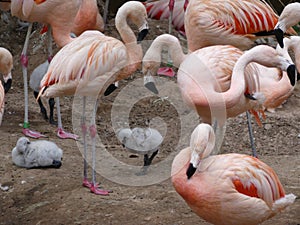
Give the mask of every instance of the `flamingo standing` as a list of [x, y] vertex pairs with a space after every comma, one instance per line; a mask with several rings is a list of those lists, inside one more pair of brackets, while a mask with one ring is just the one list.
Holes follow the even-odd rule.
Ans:
[[[115, 20], [116, 29], [118, 30], [124, 43], [114, 38], [104, 35], [97, 31], [87, 31], [82, 34], [60, 50], [54, 57], [49, 66], [48, 71], [41, 82], [41, 89], [39, 95], [46, 97], [53, 97], [69, 95], [78, 95], [83, 96], [83, 104], [82, 125], [84, 148], [84, 178], [83, 185], [90, 188], [93, 193], [103, 195], [108, 195], [110, 191], [98, 189], [95, 179], [95, 140], [96, 133], [95, 116], [98, 104], [96, 104], [92, 115], [91, 124], [89, 129], [92, 142], [92, 183], [87, 181], [86, 143], [85, 107], [86, 96], [90, 96], [94, 97], [101, 96], [109, 85], [116, 81], [126, 78], [138, 68], [142, 59], [142, 50], [141, 46], [138, 42], [142, 40], [147, 33], [148, 26], [147, 21], [147, 14], [145, 8], [141, 2], [129, 1], [120, 7], [117, 13]], [[139, 27], [139, 34], [137, 39], [134, 34], [127, 23], [127, 19]]]
[[[104, 30], [104, 24], [101, 15], [99, 14], [96, 0], [58, 1], [57, 0], [39, 1], [23, 2], [12, 0], [12, 14], [24, 20], [31, 22], [38, 22], [50, 25], [55, 42], [60, 48], [71, 41], [70, 34], [71, 32], [79, 36], [84, 30], [94, 29], [102, 31]], [[29, 130], [28, 113], [28, 102], [27, 79], [27, 67], [28, 61], [27, 52], [29, 37], [32, 28], [30, 23], [27, 33], [27, 35], [21, 57], [21, 63], [23, 67], [24, 86], [25, 104], [24, 126], [23, 133], [28, 136], [37, 138], [44, 136], [37, 132]], [[62, 127], [59, 98], [55, 99], [57, 107], [58, 123], [57, 135], [61, 138], [68, 138], [77, 139], [76, 135], [64, 131]], [[50, 62], [52, 58], [52, 46], [51, 29], [48, 33], [48, 61]]]
[[[29, 41], [29, 37], [31, 33], [32, 27], [32, 22], [38, 22], [50, 25], [52, 29], [52, 33], [55, 41], [58, 46], [64, 46], [72, 40], [70, 36], [72, 26], [73, 26], [76, 15], [80, 6], [80, 0], [71, 1], [63, 0], [55, 0], [41, 1], [37, 0], [33, 1], [25, 1], [11, 0], [11, 14], [17, 17], [22, 20], [30, 22], [27, 33], [23, 49], [21, 55], [21, 62], [23, 75], [24, 85], [24, 94], [25, 108], [23, 130], [24, 135], [36, 138], [45, 136], [36, 131], [29, 130], [28, 111], [28, 85], [27, 74], [28, 58], [27, 54]], [[52, 57], [51, 52], [49, 54], [49, 61]]]
[[[244, 53], [240, 50], [232, 46], [226, 45], [219, 45], [206, 47], [186, 55], [183, 52], [178, 39], [172, 35], [164, 34], [155, 39], [143, 58], [143, 72], [148, 78], [157, 73], [161, 58], [161, 52], [164, 47], [168, 48], [175, 66], [179, 67], [177, 79], [178, 84], [185, 102], [196, 110], [203, 122], [212, 124], [214, 117], [220, 125], [224, 124], [226, 118], [230, 117], [234, 117], [250, 109], [256, 115], [256, 110], [260, 110], [263, 106], [267, 108], [274, 102], [274, 98], [284, 101], [285, 97], [289, 96], [293, 88], [289, 80], [295, 79], [295, 67], [292, 62], [278, 54], [275, 49], [265, 45], [257, 46]], [[281, 68], [281, 70], [288, 71], [288, 76], [275, 68], [266, 68], [262, 66]], [[217, 145], [218, 150], [221, 145]]]
[[294, 202], [296, 196], [292, 194], [286, 194], [282, 185], [274, 170], [268, 165], [254, 157], [246, 155], [233, 153], [210, 156], [215, 143], [215, 135], [211, 126], [207, 124], [203, 123], [197, 126], [191, 135], [190, 146], [182, 150], [175, 158], [172, 164], [172, 182], [175, 189], [193, 211], [199, 216], [205, 220], [216, 225], [226, 224], [237, 225], [256, 225], [276, 215]]
[[283, 42], [284, 34], [286, 31], [286, 30], [300, 22], [300, 3], [298, 2], [293, 2], [295, 3], [291, 3], [285, 6], [282, 12], [274, 29], [277, 40], [280, 46], [283, 48], [284, 46]]
[[13, 58], [11, 53], [6, 48], [0, 47], [0, 73], [3, 74], [3, 81], [4, 79], [3, 86], [1, 81], [0, 83], [0, 126], [1, 124], [4, 111], [4, 107], [5, 101], [4, 103], [5, 92], [6, 94], [9, 90], [11, 86], [12, 78], [11, 71], [13, 67]]

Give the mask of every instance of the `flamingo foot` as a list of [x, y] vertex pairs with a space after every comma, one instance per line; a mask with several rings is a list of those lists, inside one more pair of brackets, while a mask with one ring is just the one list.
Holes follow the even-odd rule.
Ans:
[[176, 74], [172, 68], [170, 67], [161, 67], [163, 68], [159, 68], [157, 72], [158, 75], [162, 75], [170, 77], [174, 77]]
[[62, 139], [72, 139], [76, 140], [80, 137], [79, 136], [71, 133], [65, 132], [62, 128], [58, 128], [57, 131], [57, 136]]
[[29, 128], [23, 128], [23, 133], [24, 135], [32, 138], [37, 138], [35, 139], [42, 137], [46, 137], [46, 136], [36, 131], [29, 130]]
[[[85, 177], [82, 184], [84, 187], [91, 188], [92, 186], [92, 182], [89, 182]], [[97, 184], [94, 185], [97, 189], [99, 186], [98, 182]]]
[[91, 189], [91, 192], [97, 195], [105, 195], [105, 196], [109, 195], [109, 193], [113, 192], [110, 190], [106, 190], [100, 189], [96, 186], [98, 185], [91, 184], [90, 191]]

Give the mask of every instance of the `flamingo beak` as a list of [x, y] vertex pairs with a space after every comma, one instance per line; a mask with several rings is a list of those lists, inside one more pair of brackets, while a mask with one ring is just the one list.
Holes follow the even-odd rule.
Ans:
[[197, 168], [194, 167], [192, 163], [190, 163], [188, 168], [186, 172], [187, 178], [189, 179], [193, 176], [197, 169]]
[[144, 39], [148, 33], [149, 32], [149, 28], [148, 23], [145, 23], [139, 30], [139, 32], [137, 38], [137, 42], [139, 43], [144, 40]]
[[284, 36], [284, 32], [279, 28], [275, 28], [274, 30], [275, 36], [278, 42], [278, 43], [282, 49], [284, 46], [283, 40]]
[[300, 77], [298, 77], [298, 74], [296, 68], [294, 64], [290, 64], [292, 65], [288, 66], [287, 71], [288, 76], [290, 80], [291, 85], [293, 86], [297, 83], [296, 82]]
[[148, 89], [155, 94], [158, 94], [159, 93], [156, 87], [154, 79], [152, 75], [148, 72], [146, 76], [144, 76], [144, 86]]
[[3, 82], [3, 86], [4, 88], [5, 94], [10, 90], [12, 83], [12, 79], [10, 78], [5, 82]]

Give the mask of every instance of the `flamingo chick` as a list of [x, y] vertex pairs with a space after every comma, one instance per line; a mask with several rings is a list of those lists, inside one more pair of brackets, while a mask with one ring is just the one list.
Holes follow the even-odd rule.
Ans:
[[[159, 150], [159, 146], [163, 143], [163, 138], [161, 134], [156, 129], [150, 128], [144, 128], [136, 127], [132, 129], [132, 130], [128, 128], [124, 128], [117, 131], [117, 137], [126, 148], [127, 149], [131, 152], [144, 155], [144, 165], [140, 173], [137, 173], [137, 175], [145, 175], [152, 161], [157, 154]], [[149, 158], [149, 154], [153, 154], [150, 156]]]
[[50, 98], [48, 102], [49, 102], [50, 112], [49, 118], [48, 119], [47, 111], [42, 102], [41, 98], [37, 99], [38, 94], [40, 89], [40, 82], [46, 73], [49, 65], [49, 63], [47, 59], [46, 61], [35, 68], [30, 76], [29, 86], [30, 86], [33, 91], [34, 96], [37, 100], [40, 108], [40, 110], [44, 119], [49, 121], [50, 124], [56, 124], [56, 121], [55, 123], [53, 115], [54, 107], [55, 103], [54, 98]]
[[210, 156], [215, 143], [215, 135], [211, 126], [203, 123], [197, 126], [191, 135], [190, 146], [182, 150], [175, 158], [172, 164], [171, 178], [174, 188], [196, 214], [205, 220], [216, 225], [223, 225], [227, 224], [234, 225], [256, 225], [274, 216], [293, 203], [296, 197], [294, 194], [285, 194], [284, 188], [280, 182], [278, 177], [272, 168], [256, 158], [251, 156], [233, 153]]
[[61, 162], [62, 158], [63, 152], [54, 142], [44, 140], [40, 140], [32, 142], [30, 142], [28, 138], [22, 137], [18, 139], [16, 146], [12, 149], [12, 160], [14, 164], [20, 167], [31, 168], [43, 168], [47, 167], [60, 168], [62, 164]]
[[[146, 10], [142, 3], [134, 1], [130, 1], [121, 6], [117, 13], [115, 20], [116, 27], [124, 43], [115, 38], [107, 36], [98, 31], [86, 31], [63, 48], [55, 55], [50, 64], [48, 70], [41, 83], [41, 89], [38, 96], [49, 97], [55, 97], [69, 95], [76, 95], [83, 96], [82, 128], [84, 147], [84, 178], [83, 185], [90, 188], [91, 192], [101, 195], [108, 195], [110, 191], [98, 189], [95, 179], [95, 166], [96, 160], [95, 156], [96, 134], [95, 115], [97, 111], [98, 103], [98, 99], [92, 112], [91, 125], [89, 129], [92, 141], [92, 182], [87, 182], [86, 141], [85, 108], [86, 97], [90, 96], [96, 99], [103, 94], [110, 84], [128, 77], [141, 66], [142, 54], [142, 48], [139, 42], [144, 38], [147, 33], [148, 27]], [[136, 38], [134, 33], [127, 23], [129, 20], [139, 28], [138, 38]]]

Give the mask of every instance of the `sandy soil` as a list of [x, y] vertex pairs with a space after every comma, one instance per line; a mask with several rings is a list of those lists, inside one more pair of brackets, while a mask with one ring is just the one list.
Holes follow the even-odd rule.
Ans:
[[[0, 131], [0, 185], [9, 189], [5, 191], [0, 189], [0, 224], [174, 224], [208, 224], [193, 213], [173, 188], [169, 178], [171, 162], [176, 152], [187, 145], [190, 132], [200, 120], [181, 101], [176, 84], [175, 78], [158, 78], [161, 100], [143, 88], [140, 72], [120, 83], [120, 88], [109, 96], [103, 97], [97, 115], [98, 134], [97, 151], [97, 179], [103, 187], [114, 191], [108, 196], [96, 196], [81, 185], [83, 174], [82, 140], [61, 140], [56, 135], [56, 127], [44, 120], [39, 112], [39, 108], [29, 90], [29, 120], [32, 128], [48, 136], [44, 139], [53, 141], [64, 150], [63, 163], [61, 169], [25, 169], [16, 167], [11, 160], [11, 151], [22, 132], [24, 106], [23, 81], [19, 59], [27, 28], [20, 30], [15, 20], [9, 17], [10, 23], [1, 22], [0, 45], [9, 49], [14, 56], [13, 85], [6, 97], [4, 118]], [[274, 113], [268, 113], [261, 128], [253, 121], [254, 132], [259, 158], [274, 168], [287, 192], [300, 196], [300, 158], [299, 151], [300, 115], [299, 111], [300, 99], [300, 91], [298, 85], [293, 94], [283, 106]], [[164, 141], [147, 175], [143, 176], [136, 176], [143, 163], [143, 156], [131, 153], [124, 149], [115, 136], [115, 129], [127, 125], [133, 127], [146, 125], [147, 121], [164, 134]], [[226, 134], [223, 146], [223, 152], [234, 152], [250, 154], [250, 149], [245, 114], [228, 120]], [[80, 134], [79, 115], [81, 104], [78, 98], [62, 97], [61, 101], [63, 125], [66, 130]], [[29, 48], [29, 73], [47, 58], [47, 53], [44, 38], [39, 35], [37, 26]], [[293, 225], [300, 224], [300, 203], [297, 199], [294, 205], [263, 224], [266, 225]], [[156, 35], [166, 32], [166, 22], [150, 21], [151, 32], [147, 39], [153, 39]], [[110, 25], [105, 33], [117, 37], [110, 17]]]

